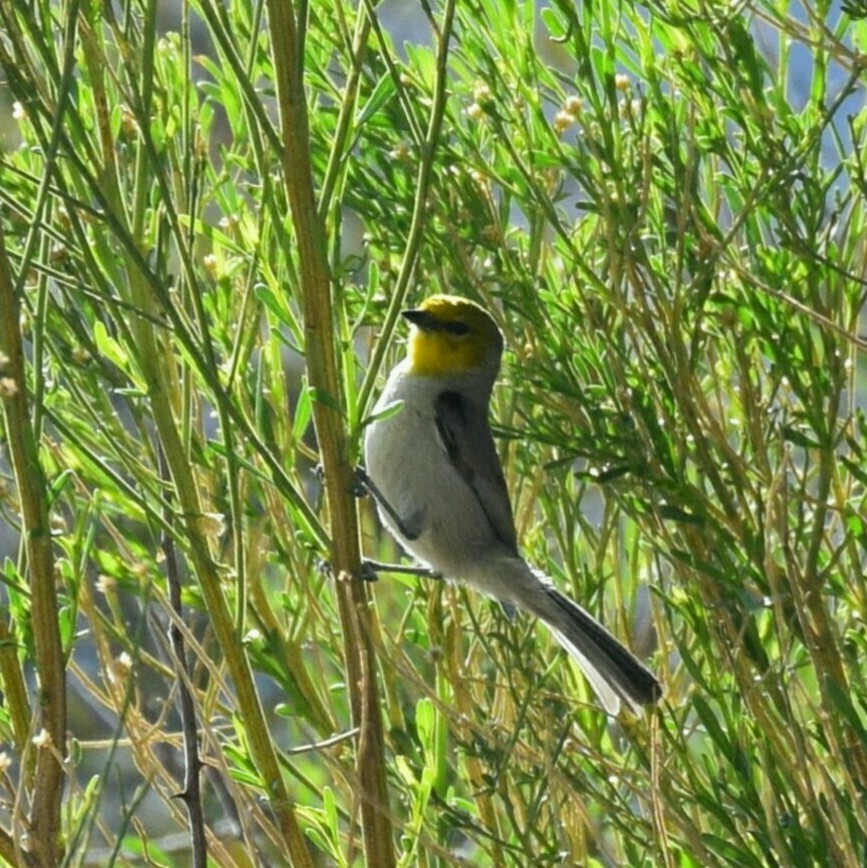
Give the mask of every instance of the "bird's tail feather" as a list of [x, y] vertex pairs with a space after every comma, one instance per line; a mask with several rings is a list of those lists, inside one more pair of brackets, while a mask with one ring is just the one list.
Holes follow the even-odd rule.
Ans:
[[647, 667], [642, 663], [583, 608], [551, 586], [546, 586], [546, 602], [536, 614], [548, 625], [559, 642], [576, 660], [610, 715], [617, 715], [623, 701], [637, 714], [642, 706], [654, 703], [662, 696], [661, 684]]

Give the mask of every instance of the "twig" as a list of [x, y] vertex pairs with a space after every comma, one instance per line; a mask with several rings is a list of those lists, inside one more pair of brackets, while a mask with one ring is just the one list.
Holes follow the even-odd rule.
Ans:
[[65, 781], [63, 762], [66, 749], [66, 699], [65, 666], [58, 622], [58, 604], [49, 518], [47, 486], [30, 417], [20, 322], [20, 308], [6, 251], [4, 233], [0, 225], [0, 380], [7, 443], [19, 499], [23, 538], [30, 578], [32, 627], [39, 688], [39, 701], [35, 703], [36, 715], [33, 730], [42, 736], [43, 746], [36, 749], [36, 770], [30, 802], [30, 839], [36, 860], [43, 865], [56, 865], [61, 863], [60, 812]]
[[[428, 197], [433, 176], [433, 168], [445, 109], [448, 82], [447, 63], [455, 9], [455, 0], [449, 0], [444, 11], [442, 29], [439, 35], [433, 99], [428, 124], [420, 150], [420, 158], [417, 176], [412, 218], [399, 273], [392, 291], [382, 327], [382, 336], [375, 346], [359, 391], [358, 406], [362, 415], [366, 412], [389, 342], [387, 338], [393, 332], [413, 276], [420, 252], [424, 230], [427, 224]], [[364, 3], [375, 30], [379, 33], [375, 10], [369, 0]], [[388, 57], [388, 51], [383, 51], [384, 57]]]
[[[191, 838], [192, 862], [194, 868], [205, 868], [207, 861], [207, 844], [201, 796], [201, 784], [200, 775], [202, 764], [198, 749], [198, 737], [195, 705], [190, 687], [189, 669], [184, 640], [176, 621], [171, 619], [168, 632], [175, 664], [178, 670], [179, 707], [181, 723], [185, 769], [183, 790], [176, 796], [187, 806]], [[173, 536], [164, 529], [161, 540], [161, 546], [164, 553], [170, 604], [178, 620], [183, 618], [181, 585]], [[160, 472], [168, 487], [171, 483], [164, 455], [158, 443]], [[172, 521], [172, 510], [166, 505], [164, 515], [167, 524]]]
[[359, 728], [356, 758], [365, 865], [389, 868], [395, 864], [388, 800], [382, 720], [375, 675], [376, 667], [369, 627], [368, 589], [361, 578], [361, 558], [357, 512], [351, 493], [355, 471], [349, 460], [345, 415], [339, 408], [344, 394], [335, 345], [334, 320], [324, 224], [316, 204], [309, 146], [309, 127], [303, 77], [303, 18], [296, 19], [295, 3], [269, 0], [268, 10], [282, 134], [281, 161], [298, 246], [308, 379], [314, 396], [313, 409], [315, 427], [325, 471], [325, 486], [331, 524], [331, 562], [338, 580], [336, 590], [344, 641], [344, 655], [353, 723]]

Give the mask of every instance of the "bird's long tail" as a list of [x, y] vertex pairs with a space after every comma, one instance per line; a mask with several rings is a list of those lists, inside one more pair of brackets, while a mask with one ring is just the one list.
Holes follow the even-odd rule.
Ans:
[[575, 658], [609, 714], [617, 715], [623, 701], [637, 714], [641, 706], [654, 703], [663, 695], [660, 683], [645, 665], [641, 662], [584, 609], [550, 585], [545, 585], [545, 594], [535, 600], [534, 613], [549, 626], [560, 644]]

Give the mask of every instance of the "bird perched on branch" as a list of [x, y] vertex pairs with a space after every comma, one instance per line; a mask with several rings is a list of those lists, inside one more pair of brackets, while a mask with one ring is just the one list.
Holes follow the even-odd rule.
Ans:
[[623, 702], [635, 712], [661, 698], [661, 687], [655, 676], [590, 614], [555, 588], [549, 579], [529, 566], [519, 552], [508, 492], [488, 421], [490, 397], [499, 370], [504, 341], [494, 319], [478, 304], [456, 296], [434, 295], [417, 308], [402, 312], [412, 325], [406, 358], [392, 370], [364, 435], [366, 471], [363, 480], [376, 500], [380, 518], [405, 550], [434, 574], [469, 586], [543, 620], [561, 645], [575, 658], [609, 714], [617, 715]]

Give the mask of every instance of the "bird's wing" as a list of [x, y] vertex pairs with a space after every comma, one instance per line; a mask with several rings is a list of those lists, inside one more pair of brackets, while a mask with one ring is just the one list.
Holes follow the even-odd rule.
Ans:
[[496, 536], [511, 552], [517, 553], [517, 540], [507, 487], [486, 416], [458, 391], [442, 391], [435, 400], [435, 419], [438, 436], [450, 462], [474, 493]]

